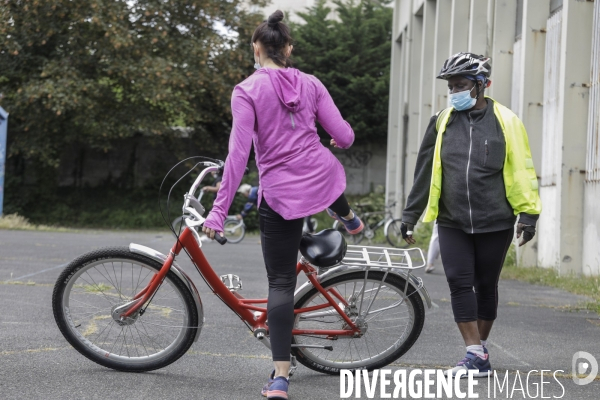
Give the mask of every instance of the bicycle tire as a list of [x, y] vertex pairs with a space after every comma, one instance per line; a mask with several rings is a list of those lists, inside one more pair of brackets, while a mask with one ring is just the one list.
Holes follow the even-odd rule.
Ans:
[[348, 244], [355, 245], [359, 244], [364, 238], [364, 233], [362, 232], [359, 233], [354, 235], [350, 234], [345, 228], [344, 224], [336, 220], [333, 224], [332, 228], [339, 231], [342, 235]]
[[174, 272], [169, 271], [143, 315], [136, 315], [121, 326], [112, 317], [113, 308], [129, 301], [132, 295], [142, 289], [162, 265], [152, 259], [129, 251], [128, 247], [112, 247], [93, 251], [76, 258], [61, 273], [54, 287], [52, 299], [53, 313], [59, 329], [68, 342], [80, 353], [92, 361], [109, 368], [121, 371], [136, 372], [150, 371], [164, 367], [179, 359], [193, 344], [198, 328], [198, 310], [190, 290]]
[[[420, 334], [424, 323], [425, 311], [422, 299], [410, 284], [405, 297], [404, 293], [406, 281], [395, 274], [388, 274], [385, 280], [385, 284], [375, 296], [374, 305], [367, 316], [378, 310], [383, 310], [368, 320], [366, 333], [360, 338], [339, 338], [332, 340], [324, 337], [295, 335], [292, 340], [293, 345], [312, 344], [333, 346], [333, 350], [297, 347], [292, 347], [292, 352], [300, 363], [318, 372], [336, 375], [343, 369], [365, 369], [369, 371], [386, 366], [399, 358], [413, 346]], [[320, 310], [312, 313], [296, 314], [294, 329], [343, 329], [345, 322], [335, 310], [329, 307], [328, 312]], [[354, 296], [360, 301], [360, 290], [365, 280], [365, 272], [350, 272], [321, 283], [325, 289], [336, 287], [348, 302]], [[372, 297], [367, 297], [366, 291], [370, 289], [370, 294], [375, 293], [376, 285], [382, 282], [385, 273], [371, 270], [368, 274], [362, 311], [366, 309]], [[313, 288], [295, 303], [295, 309], [306, 307], [327, 301], [317, 289]], [[396, 324], [406, 316], [392, 320], [387, 318], [399, 313], [396, 307], [400, 307], [400, 314], [406, 312], [409, 320], [404, 332], [396, 326], [374, 327], [377, 322], [383, 326]], [[346, 307], [346, 314], [355, 321], [361, 303], [355, 303], [353, 307]], [[383, 309], [402, 299], [400, 304], [388, 310]], [[380, 315], [385, 315], [385, 319], [377, 321]], [[347, 362], [344, 357], [351, 358]], [[396, 298], [390, 300], [389, 296]], [[370, 344], [374, 349], [369, 349]], [[374, 351], [380, 352], [374, 355]]]
[[230, 220], [225, 220], [224, 225], [224, 233], [227, 238], [228, 242], [229, 243], [233, 244], [241, 242], [245, 236], [245, 228], [244, 224], [240, 221], [236, 219], [237, 220], [228, 219]]
[[406, 248], [410, 245], [402, 238], [401, 227], [402, 219], [393, 219], [387, 227], [385, 234], [388, 243], [394, 247], [399, 248]]
[[183, 216], [181, 216], [174, 219], [171, 224], [173, 229], [177, 235], [180, 235], [185, 227], [184, 221], [185, 217]]

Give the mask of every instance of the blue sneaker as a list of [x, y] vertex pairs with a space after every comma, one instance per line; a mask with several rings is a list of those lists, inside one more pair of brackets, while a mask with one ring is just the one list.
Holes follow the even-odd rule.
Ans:
[[336, 219], [342, 223], [349, 234], [355, 235], [361, 232], [364, 228], [364, 224], [354, 211], [353, 213], [354, 215], [353, 219], [347, 220], [339, 216], [329, 208], [326, 211], [330, 217]]
[[274, 378], [273, 382], [272, 382], [267, 391], [267, 400], [287, 400], [288, 398], [287, 392], [288, 392], [289, 383], [288, 379], [283, 377], [279, 376]]
[[[485, 354], [485, 358], [482, 358], [470, 352], [467, 352], [465, 358], [458, 363], [450, 372], [453, 377], [461, 370], [469, 371], [470, 370], [478, 370], [478, 372], [472, 375], [475, 377], [487, 377], [491, 370], [491, 365], [489, 361], [489, 354]], [[469, 376], [466, 374], [461, 377], [466, 378]]]
[[270, 387], [274, 380], [274, 376], [275, 370], [272, 370], [271, 374], [269, 376], [268, 381], [263, 387], [261, 393], [262, 396], [267, 397], [267, 393]]

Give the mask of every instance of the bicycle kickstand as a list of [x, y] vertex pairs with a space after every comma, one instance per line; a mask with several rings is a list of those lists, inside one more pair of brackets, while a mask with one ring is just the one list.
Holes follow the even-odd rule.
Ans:
[[290, 361], [289, 376], [292, 376], [295, 372], [297, 368], [297, 361], [295, 356], [291, 355], [290, 357]]

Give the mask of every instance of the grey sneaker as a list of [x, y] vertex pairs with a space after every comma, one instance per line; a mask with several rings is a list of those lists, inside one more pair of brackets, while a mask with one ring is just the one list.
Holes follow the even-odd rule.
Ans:
[[[492, 371], [490, 362], [489, 361], [489, 354], [485, 354], [485, 358], [482, 358], [470, 352], [467, 352], [465, 358], [458, 363], [453, 369], [449, 371], [453, 377], [461, 370], [469, 371], [470, 370], [476, 370], [479, 371], [472, 376], [474, 377], [487, 377], [490, 372]], [[461, 377], [466, 378], [469, 376], [466, 374]]]

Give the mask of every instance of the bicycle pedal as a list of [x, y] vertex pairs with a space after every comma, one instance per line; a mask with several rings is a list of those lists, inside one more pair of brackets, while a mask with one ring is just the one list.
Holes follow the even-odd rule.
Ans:
[[238, 275], [231, 274], [226, 274], [220, 276], [221, 281], [226, 285], [229, 290], [233, 292], [238, 290], [242, 290], [242, 282]]

